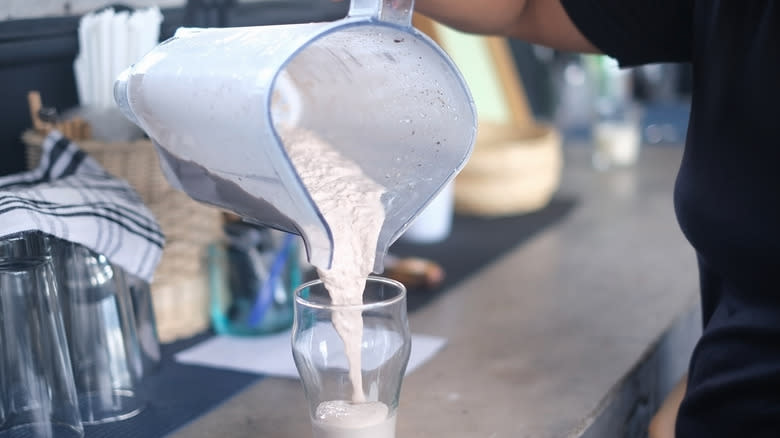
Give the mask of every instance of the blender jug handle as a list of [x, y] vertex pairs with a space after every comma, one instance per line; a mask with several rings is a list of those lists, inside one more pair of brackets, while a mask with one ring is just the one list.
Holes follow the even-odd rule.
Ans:
[[391, 23], [405, 27], [411, 27], [412, 16], [413, 14], [414, 0], [351, 0], [348, 17], [371, 17], [383, 22]]

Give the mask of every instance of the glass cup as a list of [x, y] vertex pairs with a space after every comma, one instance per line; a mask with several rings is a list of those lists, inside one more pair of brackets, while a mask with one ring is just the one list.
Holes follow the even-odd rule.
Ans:
[[41, 438], [81, 438], [84, 433], [79, 414], [77, 398], [48, 243], [44, 235], [37, 232], [25, 232], [3, 239], [0, 243], [0, 393], [1, 399], [0, 438], [26, 437]]
[[615, 60], [603, 55], [590, 55], [583, 58], [594, 95], [592, 140], [594, 145], [592, 160], [593, 166], [598, 170], [606, 170], [613, 167], [628, 167], [634, 165], [638, 160], [641, 144], [641, 112], [632, 95], [633, 85], [633, 75], [630, 71], [621, 69]]
[[140, 384], [143, 376], [143, 360], [136, 328], [133, 304], [123, 276], [105, 257], [81, 245], [57, 239], [53, 244], [55, 255], [58, 284], [61, 290], [65, 326], [82, 421], [86, 424], [99, 424], [126, 419], [138, 415], [145, 403]]
[[[411, 350], [411, 340], [406, 311], [406, 290], [400, 283], [385, 278], [369, 277], [363, 295], [363, 305], [340, 306], [332, 304], [329, 294], [320, 280], [302, 284], [295, 292], [295, 309], [292, 340], [293, 357], [301, 378], [309, 408], [315, 438], [394, 438], [397, 412], [402, 382]], [[334, 318], [340, 327], [350, 327], [356, 336], [352, 337], [347, 334], [344, 342], [333, 324]], [[346, 351], [357, 351], [357, 355], [349, 360]], [[350, 372], [350, 362], [360, 366]], [[359, 348], [345, 348], [345, 345], [357, 345]]]
[[114, 266], [117, 273], [124, 274], [125, 283], [130, 295], [134, 311], [136, 330], [138, 337], [142, 355], [143, 369], [143, 376], [151, 375], [157, 372], [160, 366], [161, 360], [161, 350], [152, 299], [150, 284], [146, 281], [129, 273], [125, 272], [118, 267]]

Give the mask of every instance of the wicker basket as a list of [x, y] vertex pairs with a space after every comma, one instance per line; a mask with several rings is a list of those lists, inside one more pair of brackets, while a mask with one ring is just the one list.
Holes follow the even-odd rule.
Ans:
[[562, 164], [561, 136], [551, 127], [537, 124], [523, 127], [481, 124], [475, 149], [468, 163], [456, 179], [455, 190], [455, 203], [457, 212], [482, 216], [493, 217], [528, 213], [545, 207], [559, 186]]
[[[79, 147], [93, 157], [110, 173], [126, 180], [132, 185], [155, 216], [166, 236], [166, 245], [151, 287], [157, 325], [161, 342], [168, 342], [193, 335], [206, 329], [209, 324], [208, 301], [209, 292], [206, 264], [206, 253], [207, 245], [222, 236], [222, 217], [219, 210], [196, 202], [170, 186], [160, 170], [158, 156], [152, 143], [146, 140], [124, 143], [107, 143], [90, 140], [80, 140]], [[29, 130], [22, 136], [27, 148], [27, 162], [29, 169], [37, 166], [40, 160], [43, 135]]]

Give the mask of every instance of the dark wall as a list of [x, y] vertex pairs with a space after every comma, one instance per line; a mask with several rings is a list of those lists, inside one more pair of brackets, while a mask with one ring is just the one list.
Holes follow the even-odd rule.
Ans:
[[[63, 110], [76, 106], [78, 102], [72, 65], [78, 50], [77, 34], [78, 16], [0, 22], [0, 120], [0, 175], [24, 170], [24, 147], [19, 137], [31, 124], [27, 101], [27, 91], [40, 90], [45, 106], [51, 106]], [[192, 0], [187, 8], [167, 9], [163, 11], [165, 17], [161, 33], [163, 39], [172, 35], [175, 29], [183, 25], [202, 26], [242, 26], [334, 20], [343, 17], [347, 11], [348, 2], [335, 2], [331, 0], [283, 0], [244, 4], [225, 0], [226, 7], [222, 14], [200, 8], [198, 4], [210, 2]]]

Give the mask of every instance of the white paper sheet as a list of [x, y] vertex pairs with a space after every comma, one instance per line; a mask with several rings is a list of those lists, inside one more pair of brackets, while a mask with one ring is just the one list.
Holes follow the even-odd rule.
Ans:
[[[289, 331], [278, 334], [260, 337], [239, 337], [217, 336], [176, 354], [175, 359], [180, 363], [268, 375], [269, 376], [298, 379], [298, 373], [294, 364], [290, 344], [291, 335]], [[446, 343], [446, 338], [414, 334], [412, 338], [412, 346], [410, 358], [406, 373], [407, 375], [434, 356]]]

